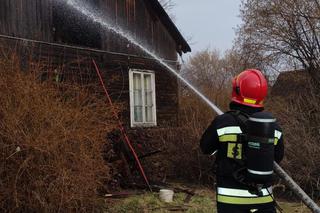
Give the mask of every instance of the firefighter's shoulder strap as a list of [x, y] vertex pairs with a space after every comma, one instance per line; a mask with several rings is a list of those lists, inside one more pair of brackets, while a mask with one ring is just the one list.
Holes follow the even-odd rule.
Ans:
[[[237, 165], [243, 167], [244, 165], [244, 160], [243, 162], [245, 156], [243, 156], [244, 152], [244, 147], [246, 146], [245, 142], [247, 137], [246, 136], [247, 127], [246, 126], [246, 122], [249, 118], [249, 115], [246, 114], [238, 110], [237, 111], [233, 110], [226, 112], [229, 114], [234, 118], [236, 122], [239, 126], [242, 131], [242, 133], [237, 135], [237, 140], [234, 149], [238, 149], [232, 153], [236, 153], [240, 152], [238, 150], [239, 147], [241, 149], [241, 153], [243, 153], [240, 159], [237, 159], [237, 157], [235, 155], [233, 159]], [[237, 146], [240, 144], [241, 144], [241, 146]]]
[[[238, 110], [232, 110], [227, 112], [225, 112], [232, 116], [240, 127], [242, 131], [242, 134], [238, 135], [237, 139], [237, 143], [241, 143], [242, 145], [242, 149], [243, 149], [242, 153], [245, 155], [244, 150], [246, 145], [245, 143], [247, 136], [246, 138], [247, 127], [246, 123], [249, 118], [249, 115]], [[235, 171], [234, 170], [233, 176], [237, 181], [245, 185], [247, 185], [246, 181], [245, 180], [245, 176], [244, 174], [246, 170], [245, 160], [246, 156], [244, 156], [243, 155], [241, 160], [233, 159], [235, 163], [239, 168]]]
[[241, 111], [237, 110], [232, 110], [227, 112], [225, 112], [233, 116], [234, 118], [237, 122], [244, 133], [245, 133], [247, 129], [246, 122], [249, 118], [249, 115]]

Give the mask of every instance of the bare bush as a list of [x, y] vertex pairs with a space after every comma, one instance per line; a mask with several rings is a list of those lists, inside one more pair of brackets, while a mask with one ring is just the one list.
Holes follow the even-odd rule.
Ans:
[[104, 161], [102, 152], [107, 142], [104, 136], [115, 127], [110, 110], [103, 101], [94, 96], [84, 89], [75, 85], [56, 84], [50, 81], [40, 82], [40, 74], [36, 70], [20, 71], [15, 60], [0, 60], [1, 71], [0, 76], [0, 155], [1, 159], [0, 168], [0, 210], [7, 212], [60, 212], [89, 212], [100, 211], [101, 204], [97, 196], [97, 191], [112, 178], [112, 171], [110, 166]]
[[[166, 134], [162, 134], [162, 140], [164, 141], [166, 149], [166, 156], [168, 177], [176, 179], [192, 181], [198, 183], [208, 183], [212, 184], [214, 177], [212, 166], [214, 162], [214, 157], [209, 157], [202, 154], [199, 148], [199, 141], [204, 131], [213, 119], [216, 114], [207, 104], [186, 87], [182, 87], [180, 95], [180, 123], [181, 128], [177, 129], [167, 130]], [[186, 78], [210, 100], [216, 104], [224, 110], [228, 110], [229, 96], [231, 95], [230, 82], [233, 71], [230, 67], [225, 58], [221, 57], [218, 51], [214, 50], [213, 51], [205, 50], [194, 55], [183, 70], [183, 76]]]
[[157, 132], [153, 132], [152, 137], [156, 137], [158, 142], [162, 141], [160, 146], [162, 150], [161, 154], [149, 157], [144, 163], [146, 171], [153, 181], [186, 181], [194, 183], [212, 183], [213, 177], [211, 168], [214, 161], [202, 155], [199, 149], [199, 137], [194, 132], [199, 130], [192, 127], [187, 126], [192, 123], [186, 123], [182, 128], [166, 128]]
[[319, 112], [320, 96], [314, 91], [317, 91], [309, 84], [305, 85], [306, 89], [309, 93], [308, 95], [295, 93], [289, 94], [285, 97], [274, 97], [269, 100], [267, 105], [272, 111], [281, 123], [284, 132], [285, 154], [285, 160], [281, 163], [284, 168], [295, 180], [299, 185], [313, 196], [318, 197], [320, 196], [320, 170], [318, 164], [320, 158], [319, 154], [320, 150], [319, 144], [320, 138], [320, 134], [319, 130], [320, 124], [320, 110]]

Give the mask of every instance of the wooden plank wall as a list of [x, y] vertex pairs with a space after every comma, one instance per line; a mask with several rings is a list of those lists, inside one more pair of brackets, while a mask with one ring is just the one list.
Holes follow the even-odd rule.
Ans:
[[[92, 23], [84, 23], [85, 18], [81, 18], [67, 10], [63, 12], [63, 7], [54, 7], [55, 0], [1, 0], [0, 13], [0, 34], [51, 42], [70, 43], [71, 39], [64, 41], [63, 35], [67, 35], [69, 30], [74, 34], [86, 34], [82, 28], [88, 27], [88, 33], [90, 38], [84, 37], [77, 38], [81, 41], [82, 38], [100, 40], [97, 34], [101, 34], [101, 45], [97, 45], [95, 41], [84, 41], [82, 45], [78, 41], [76, 45], [82, 46], [90, 45], [94, 44], [94, 48], [101, 48], [108, 51], [126, 53], [137, 55], [146, 56], [144, 52], [135, 47], [119, 35], [106, 31], [97, 32], [100, 27], [91, 27]], [[150, 49], [154, 50], [160, 57], [171, 60], [177, 60], [176, 46], [175, 42], [157, 16], [151, 10], [147, 8], [143, 0], [81, 0], [94, 5], [101, 10], [107, 16], [111, 23], [121, 26], [124, 30], [129, 31], [132, 36]], [[59, 17], [60, 21], [56, 22], [56, 14], [64, 17]], [[69, 25], [63, 27], [64, 22]], [[58, 11], [54, 11], [54, 8], [58, 8]], [[76, 23], [72, 24], [73, 18]], [[78, 28], [79, 32], [74, 33]], [[73, 24], [75, 29], [72, 28]]]
[[[143, 0], [99, 0], [99, 3], [97, 0], [91, 3], [96, 7], [97, 3], [101, 6], [97, 7], [105, 14], [110, 23], [121, 27], [124, 31], [128, 31], [135, 39], [142, 43], [150, 49], [154, 50], [159, 56], [166, 59], [177, 60], [176, 45], [174, 40], [155, 14], [147, 8]], [[102, 40], [101, 48], [108, 51], [115, 52], [128, 53], [138, 55], [147, 56], [144, 52], [136, 48], [125, 39], [118, 35], [106, 30], [99, 32], [95, 32], [101, 34]], [[63, 11], [57, 11], [63, 16], [62, 19], [68, 19], [68, 22], [72, 22], [72, 16], [69, 11], [65, 13], [69, 15], [64, 15]], [[58, 34], [66, 34], [66, 27], [60, 26], [55, 26]], [[74, 25], [79, 25], [79, 18], [74, 17]], [[63, 39], [56, 38], [56, 40], [63, 43]], [[90, 23], [82, 23], [85, 25], [90, 25]]]
[[171, 74], [152, 60], [116, 55], [75, 49], [51, 46], [51, 45], [26, 42], [0, 38], [0, 54], [7, 54], [6, 58], [11, 54], [16, 54], [19, 59], [21, 64], [29, 64], [25, 69], [36, 67], [40, 67], [40, 71], [47, 74], [48, 76], [52, 76], [55, 69], [63, 76], [64, 80], [73, 83], [84, 85], [95, 85], [93, 92], [100, 91], [103, 99], [102, 89], [99, 84], [98, 78], [92, 65], [92, 59], [95, 59], [102, 71], [106, 85], [115, 102], [123, 104], [124, 108], [122, 114], [123, 122], [128, 128], [130, 127], [129, 86], [129, 77], [128, 70], [131, 68], [145, 69], [147, 67], [155, 71], [156, 87], [156, 94], [157, 114], [158, 128], [168, 128], [168, 124], [175, 127], [178, 126], [178, 85], [176, 77]]
[[46, 41], [52, 41], [52, 8], [52, 0], [1, 0], [0, 13], [0, 34], [39, 40]]

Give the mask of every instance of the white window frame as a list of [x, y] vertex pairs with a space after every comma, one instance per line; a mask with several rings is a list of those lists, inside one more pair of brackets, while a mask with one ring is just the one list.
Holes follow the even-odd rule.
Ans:
[[[149, 70], [134, 69], [130, 69], [129, 72], [129, 78], [130, 98], [130, 111], [131, 123], [131, 127], [152, 127], [157, 126], [157, 117], [156, 112], [157, 114], [156, 105], [156, 100], [155, 79], [155, 74], [153, 71]], [[134, 121], [134, 101], [133, 80], [133, 74], [138, 74], [142, 75], [141, 87], [142, 91], [142, 122], [138, 122]], [[152, 112], [153, 122], [146, 122], [145, 109], [145, 95], [144, 83], [143, 78], [144, 80], [144, 75], [150, 75], [151, 77], [152, 98], [153, 107], [152, 108]]]

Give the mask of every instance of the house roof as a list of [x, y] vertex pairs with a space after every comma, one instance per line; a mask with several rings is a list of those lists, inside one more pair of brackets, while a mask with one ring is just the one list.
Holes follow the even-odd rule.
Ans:
[[181, 56], [182, 52], [184, 53], [191, 52], [191, 49], [189, 45], [169, 16], [162, 6], [159, 2], [158, 0], [144, 0], [144, 1], [153, 11], [159, 18], [160, 20], [167, 29], [168, 31], [175, 41], [177, 45], [177, 51]]
[[289, 71], [280, 73], [276, 81], [271, 90], [271, 96], [279, 96], [283, 98], [287, 98], [293, 96], [295, 96], [301, 94], [308, 94], [308, 92], [310, 88], [308, 86], [311, 79], [310, 76], [307, 71], [301, 70], [297, 70], [293, 71]]

